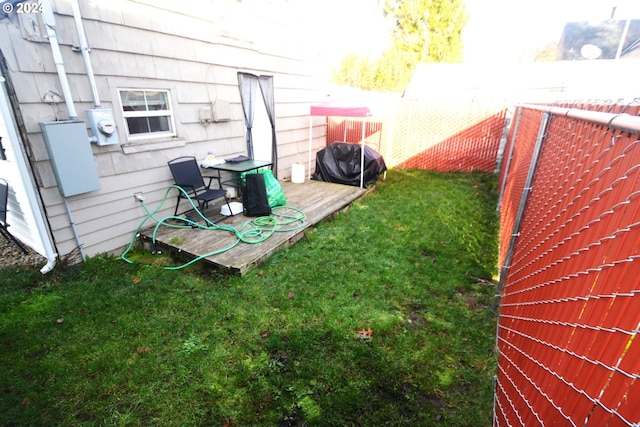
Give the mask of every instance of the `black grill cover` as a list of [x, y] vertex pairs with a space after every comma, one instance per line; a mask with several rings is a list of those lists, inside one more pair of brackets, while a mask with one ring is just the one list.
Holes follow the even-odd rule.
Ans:
[[[312, 177], [315, 180], [356, 186], [360, 186], [361, 158], [361, 145], [357, 144], [334, 142], [317, 153], [316, 158], [316, 170]], [[365, 145], [364, 150], [364, 172], [363, 181], [365, 187], [377, 181], [378, 177], [387, 170], [386, 165], [382, 156], [374, 150]]]

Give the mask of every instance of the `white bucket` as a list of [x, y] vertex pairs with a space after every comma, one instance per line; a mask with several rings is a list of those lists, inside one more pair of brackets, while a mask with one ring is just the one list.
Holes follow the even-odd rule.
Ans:
[[231, 199], [235, 199], [237, 196], [237, 189], [234, 187], [225, 187], [226, 193], [227, 198]]
[[238, 202], [231, 202], [227, 205], [226, 203], [221, 206], [221, 210], [220, 213], [225, 216], [232, 216], [243, 212], [243, 204]]
[[292, 170], [291, 181], [294, 183], [304, 183], [305, 178], [304, 173], [305, 175], [305, 169], [304, 164], [300, 163], [293, 163], [292, 166]]

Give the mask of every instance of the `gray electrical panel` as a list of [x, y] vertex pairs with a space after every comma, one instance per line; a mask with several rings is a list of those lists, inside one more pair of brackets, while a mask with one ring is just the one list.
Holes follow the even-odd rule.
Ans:
[[81, 121], [40, 122], [40, 126], [53, 170], [61, 193], [65, 197], [86, 193], [100, 188], [99, 178], [85, 123]]

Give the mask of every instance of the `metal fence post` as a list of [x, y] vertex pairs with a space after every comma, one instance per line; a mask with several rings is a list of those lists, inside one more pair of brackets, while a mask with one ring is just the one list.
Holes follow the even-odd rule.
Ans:
[[513, 115], [508, 112], [505, 115], [505, 124], [503, 128], [503, 132], [501, 137], [495, 166], [494, 173], [499, 173], [504, 159], [504, 151], [507, 146], [508, 138], [509, 133], [513, 119]]
[[[513, 136], [509, 145], [509, 152], [506, 158], [507, 164], [506, 162], [503, 178], [500, 187], [499, 196], [497, 205], [496, 210], [500, 210], [503, 195], [505, 188], [510, 167], [514, 148], [517, 138], [520, 121], [523, 111], [523, 107], [518, 107], [515, 115], [515, 119]], [[503, 157], [501, 161], [504, 161], [504, 152]], [[508, 134], [507, 137], [508, 140]]]
[[538, 160], [542, 147], [543, 142], [545, 138], [546, 130], [551, 114], [548, 112], [544, 112], [539, 129], [534, 150], [530, 164], [527, 177], [512, 231], [509, 246], [501, 272], [499, 281], [496, 292], [496, 298], [494, 302], [494, 308], [499, 307], [499, 302], [511, 263], [516, 242], [519, 235], [520, 223], [523, 215], [525, 211], [529, 195], [532, 189], [532, 183], [535, 173]]

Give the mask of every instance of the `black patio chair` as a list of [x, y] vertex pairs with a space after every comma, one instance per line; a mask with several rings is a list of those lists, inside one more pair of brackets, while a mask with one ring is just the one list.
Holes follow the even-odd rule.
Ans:
[[9, 188], [8, 184], [6, 180], [0, 178], [0, 234], [8, 241], [12, 242], [19, 247], [22, 252], [26, 254], [27, 252], [26, 248], [8, 231], [9, 224], [7, 222], [7, 209]]
[[[208, 207], [208, 203], [217, 199], [224, 198], [231, 213], [231, 209], [227, 195], [226, 190], [223, 189], [219, 177], [208, 177], [210, 181], [206, 185], [195, 157], [191, 156], [184, 156], [169, 161], [168, 164], [176, 185], [182, 188], [185, 192], [178, 191], [176, 206], [174, 216], [178, 216], [178, 211], [181, 199], [187, 199], [186, 193], [193, 200], [197, 201], [199, 210], [202, 211]], [[218, 182], [218, 189], [211, 188], [211, 184], [215, 178]], [[192, 207], [181, 213], [188, 212]]]

